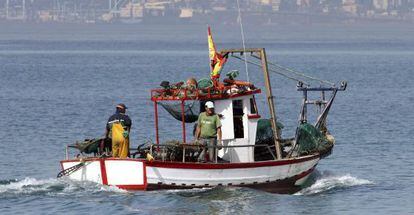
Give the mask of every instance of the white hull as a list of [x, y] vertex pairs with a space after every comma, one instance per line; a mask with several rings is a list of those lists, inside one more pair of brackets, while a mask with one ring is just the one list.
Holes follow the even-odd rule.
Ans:
[[[124, 189], [142, 190], [165, 189], [184, 189], [198, 187], [231, 186], [241, 186], [254, 187], [271, 191], [286, 188], [283, 186], [298, 186], [304, 183], [319, 161], [319, 156], [314, 155], [294, 159], [275, 161], [269, 161], [250, 163], [235, 163], [213, 164], [189, 163], [161, 162], [150, 162], [140, 159], [121, 159], [109, 158], [103, 159], [93, 158], [85, 160], [85, 165], [69, 175], [68, 177], [74, 180], [92, 181], [100, 184], [117, 186]], [[67, 160], [61, 162], [63, 170], [79, 164], [78, 160]]]
[[[101, 184], [106, 185], [112, 185], [117, 186], [121, 188], [128, 189], [137, 189], [135, 190], [145, 189], [146, 187], [145, 163], [139, 160], [133, 159], [89, 159], [83, 162], [86, 164], [68, 176], [70, 179], [82, 181], [90, 181]], [[67, 169], [80, 163], [80, 161], [62, 161], [61, 165], [63, 169]]]

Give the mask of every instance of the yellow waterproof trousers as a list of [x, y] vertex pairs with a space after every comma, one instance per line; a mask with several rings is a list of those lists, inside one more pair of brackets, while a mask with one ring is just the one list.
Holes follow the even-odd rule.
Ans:
[[123, 134], [125, 131], [121, 124], [120, 123], [116, 123], [112, 125], [112, 155], [113, 157], [126, 158], [128, 157], [129, 147], [129, 138], [125, 138]]

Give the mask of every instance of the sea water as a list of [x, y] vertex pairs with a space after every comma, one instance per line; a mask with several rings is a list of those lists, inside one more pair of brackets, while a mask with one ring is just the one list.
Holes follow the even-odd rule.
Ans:
[[[268, 60], [313, 76], [337, 82], [344, 80], [349, 81], [347, 90], [338, 94], [328, 119], [329, 130], [336, 137], [336, 145], [331, 156], [321, 161], [305, 187], [293, 195], [273, 194], [246, 188], [221, 188], [140, 192], [125, 191], [114, 187], [55, 178], [60, 169], [59, 162], [65, 155], [64, 147], [73, 141], [102, 136], [107, 118], [114, 112], [114, 105], [122, 101], [129, 107], [128, 112], [133, 121], [131, 137], [132, 147], [155, 139], [153, 105], [149, 99], [150, 89], [158, 86], [161, 81], [179, 82], [189, 77], [204, 78], [210, 74], [205, 26], [185, 25], [174, 26], [162, 25], [54, 25], [6, 24], [0, 25], [0, 126], [0, 214], [114, 214], [276, 214], [414, 214], [413, 152], [414, 116], [412, 112], [414, 103], [413, 89], [414, 32], [412, 26], [400, 25], [272, 26], [245, 26], [247, 47], [265, 47], [268, 55]], [[293, 136], [300, 108], [301, 94], [296, 91], [296, 82], [272, 74], [272, 84], [278, 118], [285, 126], [283, 137]], [[240, 32], [237, 26], [213, 26], [213, 35], [218, 49], [241, 47]], [[180, 123], [160, 109], [161, 140], [181, 138]], [[241, 79], [249, 79], [259, 87], [264, 87], [262, 73], [250, 64], [247, 77], [244, 65], [233, 58], [224, 69], [224, 73], [233, 69], [239, 69]], [[258, 96], [259, 114], [268, 117], [264, 96]], [[313, 116], [316, 110], [310, 109]]]

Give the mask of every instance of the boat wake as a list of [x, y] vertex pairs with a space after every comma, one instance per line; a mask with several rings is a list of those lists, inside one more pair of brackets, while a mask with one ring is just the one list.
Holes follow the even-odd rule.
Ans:
[[90, 182], [83, 182], [73, 181], [69, 179], [65, 178], [57, 179], [37, 179], [28, 177], [21, 180], [11, 179], [13, 180], [0, 180], [0, 196], [5, 197], [20, 195], [44, 195], [48, 196], [63, 195], [72, 195], [75, 193], [80, 193], [84, 192], [93, 193], [109, 192], [116, 193], [127, 193], [128, 191], [120, 189], [116, 187], [110, 186], [105, 186]]
[[[12, 179], [10, 180], [0, 180], [0, 198], [8, 198], [13, 196], [30, 195], [58, 196], [71, 195], [82, 195], [82, 193], [94, 194], [109, 193], [129, 193], [128, 191], [120, 189], [114, 186], [107, 186], [85, 181], [74, 181], [67, 178], [53, 179], [37, 179], [28, 177], [21, 180]], [[341, 175], [333, 175], [330, 173], [325, 172], [323, 173], [316, 174], [313, 179], [313, 183], [309, 186], [294, 194], [295, 195], [313, 195], [328, 192], [334, 190], [364, 185], [375, 184], [371, 181], [354, 177], [349, 174]], [[215, 192], [216, 188], [204, 188], [200, 189], [180, 190], [171, 190], [166, 193], [177, 193], [183, 196], [197, 196], [206, 193], [210, 194]], [[227, 188], [230, 189], [241, 189], [239, 188]]]
[[313, 195], [330, 191], [334, 190], [347, 188], [357, 186], [374, 184], [373, 182], [365, 179], [360, 179], [356, 177], [351, 176], [350, 174], [340, 175], [333, 175], [325, 172], [316, 177], [314, 182], [311, 186], [307, 187], [296, 193], [293, 195]]

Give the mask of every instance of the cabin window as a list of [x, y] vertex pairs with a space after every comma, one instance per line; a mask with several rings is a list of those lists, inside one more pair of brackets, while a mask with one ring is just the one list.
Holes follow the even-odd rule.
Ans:
[[243, 109], [243, 101], [241, 100], [233, 100], [232, 102], [233, 110], [233, 114], [234, 132], [234, 137], [237, 138], [244, 138], [244, 134], [243, 117], [244, 114]]
[[250, 98], [250, 113], [252, 114], [256, 114], [258, 113], [257, 108], [256, 102], [254, 98]]

